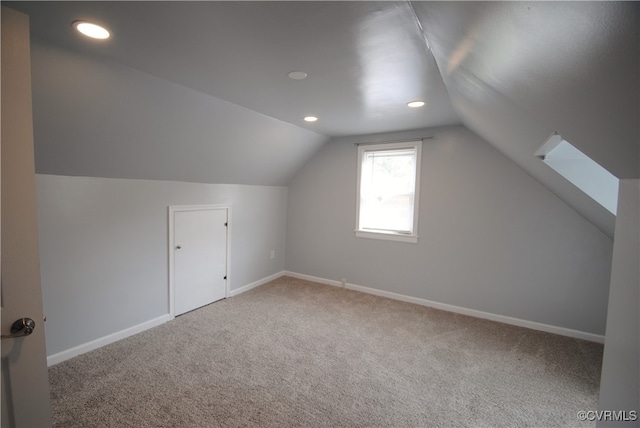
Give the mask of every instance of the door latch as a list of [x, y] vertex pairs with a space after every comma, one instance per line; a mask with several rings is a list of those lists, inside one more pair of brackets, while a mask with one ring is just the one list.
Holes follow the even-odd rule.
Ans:
[[34, 330], [36, 325], [34, 320], [30, 318], [22, 318], [17, 320], [12, 324], [11, 329], [11, 335], [2, 335], [0, 339], [5, 339], [16, 338], [26, 336], [32, 334]]

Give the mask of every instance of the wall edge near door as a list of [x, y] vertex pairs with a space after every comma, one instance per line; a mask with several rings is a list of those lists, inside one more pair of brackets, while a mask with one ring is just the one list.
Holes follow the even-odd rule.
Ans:
[[144, 331], [162, 324], [174, 318], [168, 314], [166, 314], [142, 323], [91, 341], [52, 355], [47, 356], [47, 366], [52, 366], [74, 357], [91, 351]]
[[541, 323], [472, 309], [438, 302], [367, 287], [348, 283], [342, 284], [342, 282], [284, 270], [280, 276], [287, 276], [339, 287], [397, 300], [416, 304], [446, 311], [507, 324], [579, 339], [597, 343], [604, 344], [605, 336], [587, 332], [556, 326]]

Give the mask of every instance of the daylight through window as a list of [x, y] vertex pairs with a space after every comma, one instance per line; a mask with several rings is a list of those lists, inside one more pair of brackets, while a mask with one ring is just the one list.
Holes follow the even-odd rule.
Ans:
[[413, 242], [417, 242], [418, 195], [421, 145], [421, 140], [405, 143], [392, 143], [376, 145], [362, 145], [358, 147], [358, 201], [356, 225], [356, 235], [362, 237], [398, 240]]
[[550, 167], [615, 215], [617, 208], [619, 179], [559, 135], [554, 133], [536, 154]]

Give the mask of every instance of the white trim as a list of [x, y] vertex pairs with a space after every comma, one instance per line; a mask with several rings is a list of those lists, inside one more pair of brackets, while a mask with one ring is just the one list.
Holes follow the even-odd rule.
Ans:
[[[443, 310], [498, 322], [580, 339], [603, 344], [605, 339], [604, 335], [599, 335], [506, 316], [456, 306], [367, 287], [346, 283], [344, 288], [365, 293]], [[156, 318], [94, 340], [47, 357], [47, 365], [51, 366], [72, 358], [134, 335], [174, 319], [169, 313]], [[284, 270], [231, 291], [228, 297], [233, 297], [274, 280], [283, 276], [288, 276], [314, 282], [343, 288], [342, 282]]]
[[232, 215], [232, 206], [229, 204], [218, 204], [214, 205], [198, 205], [168, 206], [168, 220], [169, 236], [168, 255], [169, 259], [168, 274], [168, 287], [169, 307], [168, 309], [170, 316], [175, 317], [175, 279], [174, 264], [175, 232], [175, 212], [192, 211], [219, 210], [226, 209], [227, 215], [226, 258], [226, 267], [227, 277], [225, 287], [225, 298], [228, 298], [230, 294], [230, 277], [231, 255], [230, 248], [232, 223], [231, 219]]
[[[446, 311], [494, 321], [512, 325], [589, 341], [604, 344], [605, 336], [537, 322], [476, 310], [405, 295], [348, 283], [346, 283], [344, 288], [365, 293], [434, 308]], [[284, 275], [315, 282], [334, 286], [343, 287], [342, 281], [336, 281], [288, 271], [284, 271]]]
[[[362, 144], [357, 147], [358, 158], [356, 172], [356, 204], [355, 237], [386, 240], [413, 243], [417, 243], [418, 239], [419, 214], [420, 202], [421, 166], [422, 162], [421, 157], [422, 140], [407, 140], [409, 141], [380, 143], [372, 144]], [[414, 193], [413, 200], [412, 229], [410, 233], [403, 233], [392, 231], [378, 231], [365, 229], [360, 227], [360, 214], [361, 192], [362, 170], [364, 154], [371, 151], [387, 151], [408, 150], [406, 149], [415, 150], [416, 157]]]
[[[52, 355], [47, 357], [47, 365], [50, 366], [57, 364], [72, 358], [134, 335], [154, 327], [158, 326], [174, 319], [174, 316], [167, 314], [161, 316], [142, 323], [91, 341]], [[284, 270], [275, 274], [266, 277], [229, 292], [228, 297], [235, 296], [267, 283], [285, 275]]]
[[370, 232], [366, 231], [356, 230], [354, 236], [362, 238], [384, 240], [404, 242], [414, 243], [418, 242], [418, 235], [405, 235], [397, 233], [387, 232]]
[[168, 314], [166, 314], [142, 323], [108, 335], [55, 354], [47, 356], [47, 366], [51, 366], [62, 362], [69, 359], [115, 342], [139, 333], [162, 324], [174, 318]]
[[230, 290], [229, 297], [236, 296], [240, 294], [267, 283], [281, 277], [285, 275], [284, 270], [275, 274], [266, 277], [246, 285], [234, 290]]
[[324, 284], [335, 286], [342, 288], [342, 284], [340, 281], [327, 279], [313, 276], [299, 273], [290, 271], [283, 271], [283, 276], [289, 276], [295, 278], [314, 282]]

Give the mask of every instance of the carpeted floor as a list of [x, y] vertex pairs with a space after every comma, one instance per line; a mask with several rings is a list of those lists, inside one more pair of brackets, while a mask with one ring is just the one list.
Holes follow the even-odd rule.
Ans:
[[49, 368], [54, 427], [183, 427], [252, 426], [269, 427], [526, 427], [594, 426], [576, 419], [578, 410], [596, 410], [603, 345], [478, 319], [284, 276], [258, 288], [179, 317], [163, 325]]

